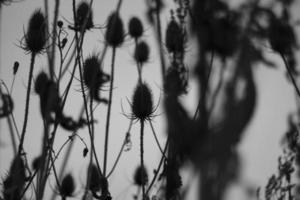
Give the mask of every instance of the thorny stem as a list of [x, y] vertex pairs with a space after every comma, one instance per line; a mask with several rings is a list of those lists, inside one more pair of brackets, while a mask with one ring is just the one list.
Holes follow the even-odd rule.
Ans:
[[284, 55], [285, 54], [280, 54], [283, 60], [288, 73], [292, 81], [292, 83], [294, 86], [296, 92], [299, 98], [300, 98], [300, 91], [297, 85], [295, 78], [294, 78], [288, 63]]
[[113, 93], [114, 74], [114, 73], [116, 49], [117, 48], [113, 47], [112, 52], [112, 56], [111, 71], [109, 95], [108, 106], [106, 120], [105, 137], [104, 153], [103, 170], [103, 175], [106, 176], [107, 161], [108, 147], [109, 131], [110, 119], [112, 103]]
[[140, 159], [142, 171], [141, 169], [142, 188], [142, 200], [146, 199], [145, 198], [145, 192], [144, 177], [145, 179], [144, 174], [144, 146], [144, 120], [140, 120]]
[[33, 71], [35, 59], [35, 53], [32, 53], [31, 58], [30, 68], [28, 80], [27, 91], [26, 99], [25, 110], [24, 121], [21, 135], [19, 147], [18, 152], [19, 156], [20, 155], [22, 154], [23, 146], [26, 130], [28, 119], [29, 110], [30, 94], [32, 81]]

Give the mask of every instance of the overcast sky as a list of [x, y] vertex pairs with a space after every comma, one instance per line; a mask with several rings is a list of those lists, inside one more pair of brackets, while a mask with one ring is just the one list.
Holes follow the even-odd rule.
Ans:
[[[276, 61], [278, 67], [276, 70], [260, 66], [255, 67], [255, 77], [258, 87], [258, 99], [254, 116], [239, 147], [239, 151], [243, 162], [242, 167], [241, 181], [239, 183], [261, 186], [267, 183], [267, 179], [277, 168], [277, 158], [281, 152], [279, 144], [283, 134], [287, 129], [286, 115], [295, 108], [295, 100], [294, 91], [291, 85], [287, 83], [284, 73], [284, 65], [278, 56], [267, 50], [270, 57]], [[13, 62], [20, 61], [20, 68], [17, 75], [12, 96], [14, 100], [16, 121], [19, 129], [22, 128], [25, 97], [29, 66], [30, 56], [18, 47], [22, 38], [32, 12], [37, 8], [43, 8], [43, 1], [26, 0], [3, 7], [1, 15], [0, 78], [10, 87], [13, 77], [12, 72]], [[133, 42], [128, 39], [123, 46], [117, 50], [116, 69], [116, 78], [112, 114], [110, 146], [108, 168], [109, 170], [122, 143], [129, 121], [122, 113], [121, 102], [126, 113], [130, 113], [130, 108], [127, 99], [131, 100], [132, 93], [137, 81], [136, 67], [132, 58]], [[154, 42], [153, 31], [150, 26], [146, 24], [146, 20], [144, 16], [146, 8], [142, 0], [124, 1], [120, 12], [125, 26], [132, 15], [138, 16], [143, 20], [146, 31], [144, 39], [150, 43], [151, 49], [150, 61], [144, 68], [145, 81], [153, 88], [155, 102], [159, 102], [161, 85], [161, 77], [155, 74], [160, 74], [160, 67], [158, 61], [157, 48]], [[133, 171], [139, 162], [139, 124], [135, 123], [132, 132], [132, 138], [133, 146], [131, 151], [124, 153], [116, 172], [110, 179], [112, 196], [123, 199], [124, 195], [130, 196], [135, 190], [132, 177]], [[31, 160], [39, 155], [41, 144], [42, 126], [37, 95], [32, 92], [27, 133], [24, 147], [28, 154], [28, 159]], [[13, 156], [6, 120], [1, 120], [0, 140], [2, 144], [0, 148], [0, 177], [4, 176], [7, 171]], [[72, 172], [77, 179], [77, 190], [81, 191], [85, 178], [85, 167], [88, 159], [82, 159], [83, 144], [77, 141], [76, 146], [71, 158], [72, 164], [68, 166], [67, 172]], [[149, 173], [155, 167], [159, 159], [159, 151], [154, 144], [154, 140], [150, 131], [150, 127], [146, 125], [145, 142], [145, 160]], [[101, 52], [103, 45], [103, 30], [93, 30], [87, 33], [83, 51], [84, 58], [94, 52]], [[103, 25], [108, 15], [116, 6], [116, 0], [94, 1], [94, 24]], [[96, 129], [96, 147], [99, 157], [102, 159], [105, 117], [106, 111], [105, 107], [101, 106], [95, 111], [98, 122]], [[76, 117], [82, 102], [80, 93], [76, 90], [80, 89], [79, 82], [75, 80], [70, 97], [65, 110], [66, 114]], [[71, 5], [71, 0], [61, 2], [59, 19], [64, 21], [65, 25], [72, 20]], [[163, 119], [162, 114], [153, 121], [163, 145], [165, 141]], [[46, 64], [45, 55], [38, 55], [34, 71], [35, 75], [43, 69], [46, 70]], [[186, 99], [189, 110], [195, 110], [195, 92], [192, 83], [189, 88], [191, 95]], [[68, 137], [68, 133], [60, 131], [55, 146], [57, 150]], [[104, 65], [104, 70], [109, 73], [111, 61], [111, 50], [109, 50]], [[168, 11], [162, 17], [163, 27], [169, 21]], [[87, 131], [83, 130], [80, 134], [88, 140]], [[54, 178], [50, 179], [50, 184], [54, 187]], [[192, 54], [196, 47], [190, 46]], [[158, 114], [163, 111], [159, 109]]]

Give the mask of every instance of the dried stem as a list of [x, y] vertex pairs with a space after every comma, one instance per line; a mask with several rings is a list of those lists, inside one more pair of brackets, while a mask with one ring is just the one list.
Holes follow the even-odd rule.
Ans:
[[113, 47], [112, 52], [112, 56], [111, 71], [109, 95], [108, 106], [106, 120], [105, 136], [104, 153], [103, 170], [103, 175], [106, 176], [107, 161], [108, 147], [109, 132], [110, 120], [112, 103], [113, 93], [114, 74], [114, 73], [116, 50], [116, 49], [117, 48]]
[[23, 146], [26, 130], [28, 120], [29, 108], [30, 99], [30, 95], [32, 80], [34, 66], [35, 58], [35, 53], [32, 53], [31, 56], [31, 60], [29, 73], [27, 89], [26, 102], [25, 106], [25, 110], [23, 126], [21, 136], [18, 152], [20, 156], [23, 152]]

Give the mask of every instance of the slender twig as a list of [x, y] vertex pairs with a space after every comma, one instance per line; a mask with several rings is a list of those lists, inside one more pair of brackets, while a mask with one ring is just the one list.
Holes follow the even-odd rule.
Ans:
[[146, 193], [146, 195], [148, 195], [151, 189], [155, 182], [161, 168], [164, 160], [166, 160], [165, 156], [164, 156], [166, 153], [168, 148], [169, 140], [168, 138], [164, 148], [164, 154], [162, 154], [159, 164], [156, 170], [155, 171], [154, 177], [153, 177], [151, 182], [148, 187]]
[[60, 0], [55, 0], [55, 2], [54, 17], [53, 22], [52, 37], [53, 37], [51, 49], [51, 56], [49, 66], [50, 77], [53, 81], [54, 74], [54, 70], [55, 54], [56, 50], [55, 46], [56, 42], [55, 43], [57, 36], [57, 23], [59, 10]]
[[20, 197], [20, 199], [22, 199], [29, 187], [33, 181], [33, 180], [37, 174], [38, 170], [35, 170], [33, 174], [30, 178], [22, 193]]
[[152, 120], [149, 120], [151, 129], [153, 134], [158, 147], [160, 151], [165, 158], [167, 158], [164, 152], [163, 151], [163, 150], [160, 144], [156, 134], [155, 130], [151, 121]]
[[10, 96], [12, 93], [14, 84], [16, 76], [15, 74], [13, 77], [13, 78], [9, 92]]
[[289, 65], [284, 55], [285, 54], [280, 54], [283, 60], [288, 73], [292, 81], [292, 83], [294, 86], [294, 88], [299, 98], [300, 98], [300, 91], [297, 85], [295, 78], [294, 78]]
[[17, 144], [14, 136], [15, 135], [14, 133], [12, 121], [9, 115], [7, 118], [7, 120], [9, 128], [10, 135], [11, 137], [13, 150], [15, 155], [17, 155], [17, 150], [18, 152], [17, 148]]
[[[72, 52], [64, 68], [61, 73], [61, 76], [59, 77], [63, 77], [66, 72], [67, 72], [70, 65], [73, 60], [74, 57], [76, 53], [76, 47], [75, 47]], [[64, 62], [67, 56], [68, 55], [71, 48], [75, 40], [75, 36], [74, 36], [68, 49], [66, 53], [63, 58], [63, 62]]]
[[130, 122], [129, 127], [127, 131], [124, 139], [120, 150], [118, 155], [113, 165], [112, 169], [111, 169], [106, 177], [107, 178], [109, 178], [114, 171], [119, 161], [124, 150], [124, 148], [125, 146], [128, 141], [127, 142], [129, 135], [130, 137], [130, 132], [132, 125], [132, 121], [134, 120], [130, 120]]
[[142, 168], [141, 172], [142, 186], [142, 200], [146, 199], [145, 198], [145, 192], [144, 177], [145, 179], [144, 174], [144, 120], [140, 120], [140, 156], [141, 168]]
[[108, 147], [109, 132], [110, 120], [111, 111], [113, 94], [114, 73], [115, 63], [116, 49], [117, 48], [113, 47], [112, 52], [111, 70], [110, 84], [109, 95], [108, 106], [106, 120], [105, 137], [104, 153], [103, 168], [103, 175], [106, 176], [107, 161]]

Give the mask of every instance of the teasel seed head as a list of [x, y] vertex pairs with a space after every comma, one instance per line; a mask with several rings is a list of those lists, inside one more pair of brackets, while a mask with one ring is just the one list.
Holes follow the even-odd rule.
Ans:
[[150, 50], [148, 44], [144, 41], [140, 41], [136, 46], [134, 54], [134, 59], [135, 57], [136, 62], [140, 63], [144, 63], [148, 61], [149, 57]]
[[75, 185], [74, 180], [71, 174], [68, 174], [63, 178], [60, 189], [60, 194], [65, 197], [71, 197], [73, 194], [75, 189]]
[[40, 72], [37, 77], [35, 81], [35, 91], [37, 94], [41, 94], [45, 89], [47, 87], [48, 79], [49, 81], [47, 74], [44, 72]]
[[129, 22], [128, 26], [129, 30], [129, 34], [131, 37], [136, 39], [141, 37], [143, 33], [143, 27], [142, 23], [139, 18], [135, 17], [132, 17]]
[[21, 199], [22, 192], [23, 192], [26, 180], [25, 165], [20, 155], [17, 155], [14, 159], [10, 168], [9, 173], [7, 177], [3, 182], [3, 195], [4, 199], [9, 199], [16, 200]]
[[27, 32], [25, 36], [25, 44], [26, 42], [24, 49], [31, 52], [32, 53], [37, 54], [42, 52], [45, 46], [47, 38], [46, 33], [46, 19], [43, 13], [38, 8], [32, 15], [30, 19], [28, 28]]
[[97, 55], [93, 55], [91, 56], [85, 60], [84, 65], [83, 75], [84, 81], [85, 84], [90, 91], [91, 94], [94, 99], [98, 101], [102, 101], [101, 100], [99, 96], [99, 92], [104, 84], [109, 81], [110, 77], [109, 75], [104, 72], [101, 68], [101, 62], [98, 57]]
[[76, 26], [80, 31], [83, 27], [84, 23], [87, 17], [87, 21], [85, 26], [85, 30], [89, 30], [89, 29], [93, 28], [94, 25], [93, 20], [93, 16], [92, 9], [90, 7], [89, 3], [85, 2], [87, 1], [81, 1], [77, 7], [76, 14], [75, 28]]
[[143, 168], [142, 166], [138, 166], [136, 170], [135, 169], [134, 177], [134, 181], [135, 185], [140, 186], [145, 186], [148, 182], [148, 174], [146, 169], [143, 165]]
[[151, 90], [149, 88], [146, 83], [141, 83], [140, 85], [139, 83], [134, 92], [132, 104], [132, 107], [133, 117], [137, 119], [142, 120], [150, 119], [154, 111], [153, 105], [152, 94]]
[[90, 171], [91, 175], [90, 173], [91, 178], [90, 179], [89, 188], [92, 192], [96, 192], [100, 190], [101, 188], [101, 180], [100, 182], [101, 177], [99, 171], [98, 173], [98, 169], [97, 166], [93, 164], [91, 167]]
[[119, 13], [115, 12], [108, 17], [107, 31], [106, 29], [105, 37], [107, 44], [113, 47], [117, 47], [121, 45], [123, 43], [124, 39], [124, 31], [123, 22], [119, 15]]

